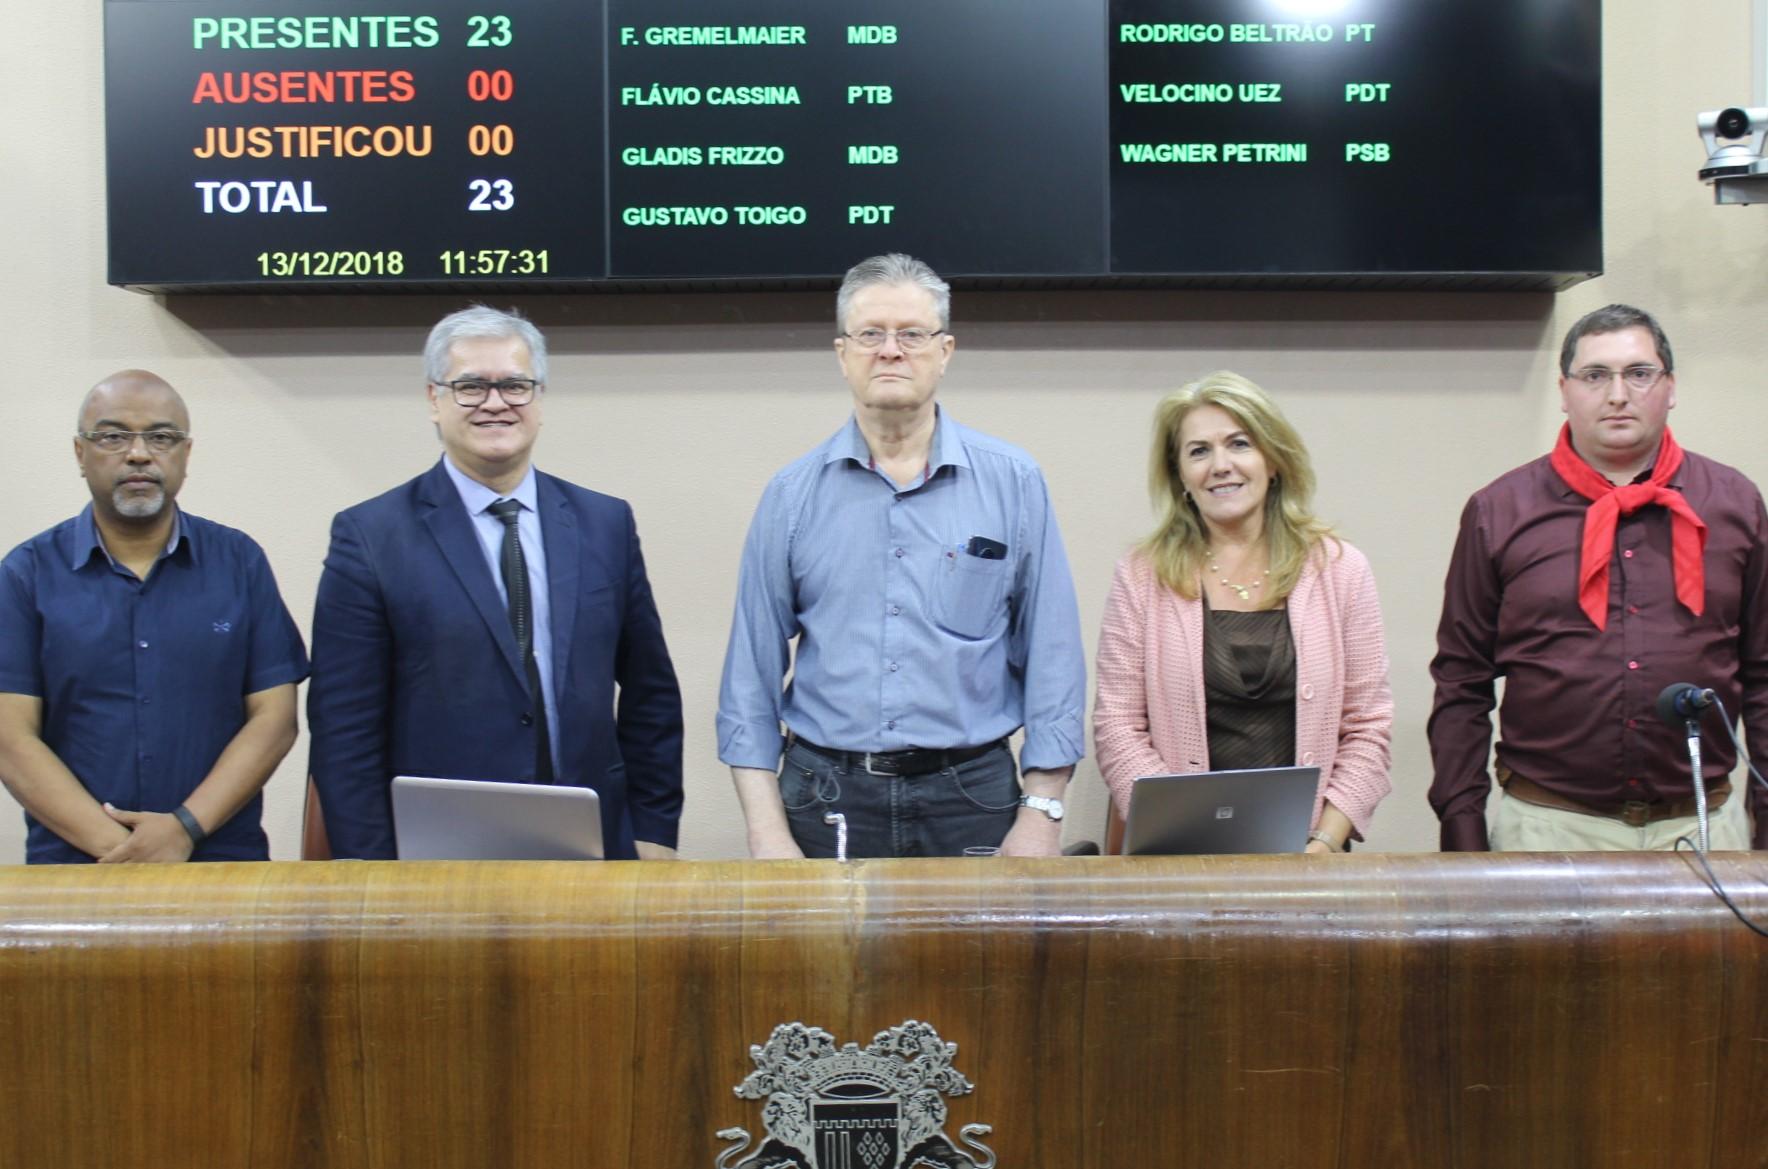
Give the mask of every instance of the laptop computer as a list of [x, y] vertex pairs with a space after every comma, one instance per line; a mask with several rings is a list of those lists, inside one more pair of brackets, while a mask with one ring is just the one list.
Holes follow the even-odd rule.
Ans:
[[1320, 768], [1308, 766], [1150, 776], [1134, 781], [1124, 839], [1124, 855], [1177, 855], [1300, 852], [1306, 847]]
[[599, 797], [595, 791], [579, 787], [399, 776], [391, 782], [396, 844], [401, 860], [559, 860], [602, 859], [604, 855]]

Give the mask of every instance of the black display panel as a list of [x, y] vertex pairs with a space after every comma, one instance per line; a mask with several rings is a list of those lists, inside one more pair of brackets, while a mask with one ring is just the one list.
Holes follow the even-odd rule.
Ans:
[[272, 1], [106, 0], [106, 99], [111, 283], [150, 289], [508, 287], [829, 280], [867, 253], [910, 250], [950, 277], [1081, 284], [1399, 282], [1557, 288], [1601, 271], [1598, 0], [847, 0], [504, 0]]
[[[611, 276], [829, 276], [880, 250], [912, 250], [942, 272], [1028, 275], [1090, 273], [1104, 271], [1105, 173], [1099, 151], [1105, 120], [1097, 97], [1106, 83], [1099, 8], [1085, 3], [1004, 4], [938, 0], [835, 4], [813, 0], [752, 0], [734, 8], [750, 26], [787, 31], [788, 44], [738, 49], [649, 44], [650, 38], [708, 27], [663, 15], [673, 9], [729, 21], [734, 6], [607, 0], [611, 34], [609, 99]], [[782, 104], [728, 105], [728, 95], [746, 93]]]
[[254, 284], [491, 282], [558, 276], [591, 279], [606, 276], [602, 23], [598, 6], [563, 0], [524, 0], [503, 17], [470, 0], [415, 4], [112, 2], [105, 4], [110, 283], [156, 287]]
[[[1252, 4], [1235, 0], [1112, 0], [1111, 268], [1118, 272], [1362, 273], [1575, 271], [1600, 265], [1598, 12], [1594, 4], [1551, 4], [1533, 0], [1359, 0], [1345, 4]], [[1282, 15], [1284, 10], [1340, 9], [1332, 20]], [[1276, 16], [1248, 19], [1249, 8]]]

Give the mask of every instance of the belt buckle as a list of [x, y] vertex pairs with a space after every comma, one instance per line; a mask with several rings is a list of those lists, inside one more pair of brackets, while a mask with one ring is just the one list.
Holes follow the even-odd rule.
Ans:
[[1624, 802], [1621, 807], [1619, 818], [1631, 827], [1640, 829], [1650, 822], [1650, 815], [1652, 807], [1648, 802], [1635, 800]]

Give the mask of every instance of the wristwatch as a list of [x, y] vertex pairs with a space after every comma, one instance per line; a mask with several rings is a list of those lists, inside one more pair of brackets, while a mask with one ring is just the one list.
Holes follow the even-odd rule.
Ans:
[[1043, 812], [1053, 821], [1061, 821], [1064, 816], [1064, 804], [1060, 799], [1052, 797], [1025, 795], [1019, 801], [1020, 806], [1029, 807]]

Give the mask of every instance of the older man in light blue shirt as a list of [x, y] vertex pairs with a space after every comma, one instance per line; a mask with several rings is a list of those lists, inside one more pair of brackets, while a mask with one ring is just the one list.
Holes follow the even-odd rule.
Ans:
[[[1083, 750], [1085, 666], [1072, 581], [1043, 476], [1025, 452], [956, 424], [933, 400], [955, 345], [949, 325], [949, 288], [927, 266], [904, 255], [865, 260], [849, 272], [838, 297], [837, 355], [854, 395], [855, 414], [829, 441], [777, 474], [764, 492], [746, 543], [718, 711], [719, 757], [732, 768], [755, 857], [832, 856], [836, 831], [823, 820], [831, 810], [845, 815], [853, 855], [947, 855], [992, 845], [1011, 855], [1047, 855], [1059, 852], [1062, 791]], [[1025, 732], [1019, 777], [1005, 739], [1023, 726]]]

